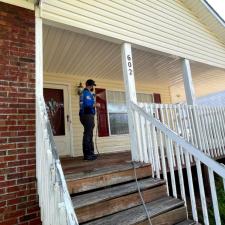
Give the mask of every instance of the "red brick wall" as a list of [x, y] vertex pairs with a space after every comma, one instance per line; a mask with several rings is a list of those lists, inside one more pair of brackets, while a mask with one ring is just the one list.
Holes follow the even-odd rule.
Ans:
[[35, 163], [35, 33], [35, 23], [34, 12], [26, 9], [6, 4], [0, 2], [0, 225], [9, 225], [20, 224], [22, 225], [41, 224], [39, 216], [38, 198], [36, 192]]

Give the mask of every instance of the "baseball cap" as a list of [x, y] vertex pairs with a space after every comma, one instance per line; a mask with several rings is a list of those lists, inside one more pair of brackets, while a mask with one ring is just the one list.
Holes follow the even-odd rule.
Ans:
[[86, 86], [96, 86], [95, 81], [91, 79], [88, 79], [86, 82]]

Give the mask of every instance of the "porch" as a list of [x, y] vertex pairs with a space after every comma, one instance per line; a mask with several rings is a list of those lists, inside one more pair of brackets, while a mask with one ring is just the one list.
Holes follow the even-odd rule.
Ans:
[[[44, 60], [44, 88], [63, 89], [65, 102], [64, 123], [66, 136], [64, 141], [58, 140], [58, 151], [63, 155], [78, 156], [82, 155], [82, 127], [79, 121], [79, 97], [77, 90], [80, 82], [84, 85], [85, 81], [90, 78], [94, 79], [97, 84], [97, 88], [103, 90], [105, 95], [103, 106], [105, 110], [101, 109], [100, 115], [96, 116], [96, 130], [94, 131], [95, 139], [102, 154], [106, 153], [122, 151], [130, 149], [126, 103], [125, 98], [125, 87], [122, 72], [122, 66], [120, 44], [115, 40], [111, 42], [81, 33], [63, 29], [55, 23], [54, 26], [44, 25], [43, 30]], [[157, 52], [150, 49], [144, 49], [134, 45], [132, 49], [134, 68], [136, 91], [138, 94], [138, 101], [144, 103], [160, 103], [164, 104], [179, 103], [185, 101], [185, 97], [183, 76], [182, 63], [179, 57], [161, 52]], [[217, 68], [212, 66], [192, 61], [190, 61], [191, 68], [196, 97], [206, 95], [215, 91], [223, 90], [224, 69]], [[119, 117], [126, 123], [126, 127], [115, 127], [112, 120]], [[99, 116], [104, 119], [102, 126], [98, 127], [99, 123]], [[155, 94], [160, 95], [160, 100], [154, 98]], [[217, 82], [219, 78], [221, 82]]]
[[[177, 84], [184, 83], [188, 103], [193, 102], [195, 97], [193, 91], [192, 80], [198, 79], [202, 82], [213, 82], [205, 78], [206, 69], [210, 77], [217, 72], [222, 79], [225, 70], [200, 63], [183, 60], [176, 56], [134, 46], [132, 59], [131, 48], [123, 46], [123, 64], [121, 60], [120, 44], [68, 31], [58, 27], [44, 26], [44, 77], [44, 87], [52, 89], [61, 85], [67, 86], [68, 114], [64, 113], [65, 134], [71, 135], [69, 141], [64, 140], [61, 149], [66, 150], [62, 155], [78, 156], [82, 154], [81, 146], [82, 130], [78, 115], [78, 102], [77, 87], [79, 83], [91, 78], [95, 79], [100, 89], [107, 89], [112, 92], [123, 93], [123, 97], [115, 100], [124, 100], [113, 102], [126, 107], [125, 100], [125, 92], [127, 107], [124, 112], [128, 117], [127, 123], [130, 127], [130, 134], [126, 133], [99, 137], [99, 131], [95, 133], [100, 153], [120, 152], [131, 148], [132, 160], [141, 162], [150, 163], [151, 173], [144, 174], [144, 178], [153, 177], [154, 181], [160, 178], [161, 173], [166, 185], [166, 191], [162, 194], [173, 197], [166, 197], [175, 203], [172, 214], [164, 215], [158, 219], [163, 223], [168, 216], [178, 215], [178, 221], [169, 221], [169, 224], [175, 224], [186, 220], [186, 198], [182, 167], [187, 167], [188, 189], [190, 193], [192, 216], [197, 224], [198, 219], [191, 167], [193, 160], [195, 160], [198, 172], [199, 188], [201, 192], [201, 201], [205, 224], [208, 224], [207, 207], [205, 198], [204, 185], [202, 177], [201, 165], [207, 165], [215, 210], [217, 213], [215, 217], [219, 219], [214, 177], [214, 171], [224, 178], [224, 169], [208, 156], [208, 152], [224, 154], [224, 129], [220, 124], [224, 117], [224, 110], [214, 109], [205, 116], [203, 108], [196, 112], [194, 107], [185, 111], [186, 104], [179, 113], [180, 107], [156, 104], [152, 101], [137, 102], [135, 85], [139, 94], [149, 95], [160, 94], [161, 103], [181, 102], [184, 97], [180, 92], [173, 95], [173, 90], [179, 90]], [[109, 161], [103, 157], [104, 163], [100, 158], [99, 165], [85, 163], [79, 158], [75, 167], [72, 159], [63, 159], [66, 181], [56, 152], [60, 153], [60, 142], [57, 147], [56, 137], [51, 137], [51, 130], [47, 118], [40, 126], [48, 126], [49, 137], [56, 140], [56, 148], [52, 139], [45, 144], [54, 150], [51, 157], [57, 162], [53, 169], [60, 172], [58, 178], [62, 184], [61, 190], [67, 208], [63, 213], [67, 215], [71, 223], [76, 220], [69, 194], [76, 194], [81, 191], [82, 195], [87, 194], [94, 188], [101, 189], [130, 181], [135, 179], [131, 164], [121, 159], [113, 159]], [[119, 221], [114, 217], [104, 222], [99, 215], [94, 218], [93, 224], [113, 224], [112, 221]], [[140, 219], [138, 223], [145, 224], [147, 216], [139, 206]], [[104, 112], [109, 119], [105, 124], [111, 129], [110, 112]], [[212, 127], [213, 132], [203, 131], [201, 136], [200, 129]], [[122, 217], [131, 220], [128, 224], [134, 224], [136, 217]], [[122, 177], [117, 174], [125, 170], [130, 172]], [[211, 89], [203, 88], [201, 93], [210, 93]], [[178, 170], [179, 181], [175, 177], [175, 170]], [[123, 212], [129, 204], [118, 209]], [[152, 214], [154, 221], [154, 210], [161, 205], [155, 205]], [[115, 172], [116, 176], [111, 177], [107, 175]], [[88, 220], [81, 220], [81, 223], [91, 221], [90, 217]], [[47, 117], [45, 109], [42, 109], [42, 113]], [[142, 204], [139, 199], [135, 206]], [[131, 209], [129, 215], [135, 214]], [[86, 212], [84, 217], [92, 214]], [[132, 68], [130, 75], [128, 66]], [[192, 77], [190, 71], [190, 64], [192, 69]], [[66, 146], [69, 142], [69, 152]], [[148, 210], [152, 211], [150, 203]], [[125, 219], [121, 224], [127, 224]], [[171, 172], [167, 176], [167, 169]], [[142, 170], [142, 166], [136, 169]], [[89, 208], [89, 202], [85, 207]], [[108, 217], [108, 213], [102, 216]], [[207, 122], [210, 117], [214, 118]], [[110, 162], [111, 166], [105, 165]], [[122, 66], [125, 72], [122, 73]], [[183, 77], [188, 79], [183, 81]], [[210, 142], [206, 139], [210, 137]], [[221, 85], [217, 84], [217, 88]]]

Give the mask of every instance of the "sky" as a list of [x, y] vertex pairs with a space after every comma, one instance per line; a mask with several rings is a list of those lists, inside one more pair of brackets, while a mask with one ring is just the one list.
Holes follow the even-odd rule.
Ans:
[[213, 7], [216, 12], [217, 10], [217, 12], [223, 19], [225, 22], [225, 0], [207, 0], [208, 3]]

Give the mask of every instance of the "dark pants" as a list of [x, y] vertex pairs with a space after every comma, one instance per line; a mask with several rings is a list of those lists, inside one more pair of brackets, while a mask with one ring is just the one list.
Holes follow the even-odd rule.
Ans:
[[93, 130], [95, 125], [94, 120], [94, 115], [90, 115], [89, 114], [85, 115], [80, 115], [80, 121], [82, 124], [84, 128], [83, 139], [83, 144], [82, 142], [83, 148], [83, 153], [84, 157], [90, 156], [94, 155], [94, 151], [93, 136]]

